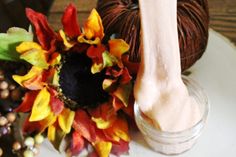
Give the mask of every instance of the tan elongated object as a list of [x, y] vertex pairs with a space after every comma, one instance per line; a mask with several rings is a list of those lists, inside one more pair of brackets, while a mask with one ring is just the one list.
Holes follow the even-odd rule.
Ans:
[[179, 50], [177, 26], [177, 0], [139, 0], [140, 5], [143, 37], [143, 51], [141, 57], [141, 63], [137, 79], [136, 81], [134, 94], [136, 101], [142, 112], [152, 120], [156, 126], [158, 128], [164, 131], [172, 132], [181, 131], [191, 127], [199, 121], [201, 116], [198, 106], [194, 99], [190, 97], [186, 88], [181, 78], [180, 53]]

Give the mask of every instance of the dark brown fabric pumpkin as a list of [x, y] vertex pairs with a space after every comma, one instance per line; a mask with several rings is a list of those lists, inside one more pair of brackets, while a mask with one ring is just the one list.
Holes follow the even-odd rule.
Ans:
[[[191, 66], [201, 57], [205, 50], [207, 45], [208, 37], [208, 26], [209, 22], [208, 5], [207, 0], [177, 0], [178, 2], [177, 7], [178, 5], [177, 19], [178, 25], [179, 41], [181, 57], [181, 61], [182, 71], [186, 70]], [[141, 25], [139, 13], [138, 0], [98, 0], [97, 9], [101, 16], [105, 29], [106, 35], [117, 34], [121, 38], [122, 38], [130, 45], [130, 49], [129, 60], [133, 62], [139, 62], [141, 49], [140, 43], [141, 35]]]

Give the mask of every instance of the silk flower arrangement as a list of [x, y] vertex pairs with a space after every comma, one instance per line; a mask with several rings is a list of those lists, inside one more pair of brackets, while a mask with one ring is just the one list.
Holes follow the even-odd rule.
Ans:
[[0, 33], [0, 59], [15, 62], [25, 62], [30, 64], [30, 68], [26, 75], [13, 75], [12, 78], [21, 86], [26, 89], [22, 102], [14, 111], [18, 113], [25, 113], [27, 117], [22, 128], [22, 130], [25, 136], [45, 135], [58, 151], [62, 139], [69, 138], [69, 143], [66, 151], [72, 156], [77, 155], [90, 144], [95, 150], [89, 153], [103, 157], [107, 157], [111, 153], [118, 155], [122, 154], [128, 151], [130, 138], [128, 131], [127, 117], [133, 117], [133, 98], [132, 94], [133, 86], [133, 80], [130, 73], [132, 73], [132, 64], [127, 61], [129, 46], [126, 42], [121, 39], [107, 38], [104, 33], [102, 22], [99, 15], [95, 9], [93, 9], [82, 29], [77, 22], [77, 12], [75, 6], [71, 4], [65, 9], [64, 14], [61, 19], [63, 28], [57, 32], [53, 31], [50, 27], [45, 16], [28, 8], [26, 10], [26, 14], [32, 25], [35, 33], [19, 28], [10, 28], [7, 33]]

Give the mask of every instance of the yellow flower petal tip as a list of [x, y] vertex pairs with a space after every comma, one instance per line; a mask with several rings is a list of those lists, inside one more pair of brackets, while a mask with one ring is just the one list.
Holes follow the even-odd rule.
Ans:
[[91, 68], [91, 73], [93, 74], [101, 72], [103, 68], [103, 64], [100, 64], [94, 63]]
[[111, 151], [112, 147], [112, 143], [110, 142], [100, 141], [93, 144], [93, 145], [95, 148], [96, 152], [97, 152], [99, 157], [109, 157], [109, 155]]
[[48, 129], [47, 136], [49, 141], [55, 141], [56, 133], [56, 127], [53, 125], [49, 126]]
[[60, 30], [59, 33], [61, 37], [63, 40], [64, 46], [65, 44], [66, 49], [69, 49], [73, 47], [74, 45], [75, 44], [71, 43], [68, 41], [64, 31], [62, 30]]
[[45, 51], [36, 49], [33, 49], [29, 50], [21, 55], [20, 58], [21, 59], [22, 59], [33, 65], [43, 69], [47, 69], [49, 65], [47, 62], [45, 54]]
[[16, 48], [17, 52], [21, 54], [20, 57], [22, 59], [26, 61], [35, 66], [45, 69], [47, 69], [49, 65], [48, 64], [46, 58], [46, 51], [42, 49], [40, 45], [38, 43], [34, 42], [23, 42], [18, 46]]
[[28, 41], [30, 42], [22, 42], [20, 45], [16, 47], [16, 51], [19, 53], [23, 53], [32, 49], [42, 50], [41, 46], [37, 43], [36, 42], [32, 42]]
[[104, 119], [100, 118], [96, 118], [92, 117], [92, 122], [93, 120], [96, 124], [97, 128], [102, 129], [106, 129], [110, 127], [114, 121], [114, 117], [113, 119], [110, 119], [106, 121]]
[[128, 52], [128, 51], [130, 47], [124, 40], [120, 39], [111, 39], [113, 40], [109, 40], [108, 44], [109, 42], [110, 53], [116, 57], [120, 59], [123, 54], [127, 52]]
[[87, 39], [90, 39], [98, 37], [98, 38], [103, 39], [104, 35], [104, 29], [102, 23], [102, 21], [97, 11], [95, 10], [97, 9], [93, 9], [85, 24], [84, 29], [84, 33]]

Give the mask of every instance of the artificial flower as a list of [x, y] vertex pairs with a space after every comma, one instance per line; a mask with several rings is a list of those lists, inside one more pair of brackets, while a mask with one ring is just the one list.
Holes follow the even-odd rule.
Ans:
[[66, 9], [62, 18], [63, 28], [56, 32], [51, 29], [45, 16], [30, 9], [26, 9], [26, 14], [34, 28], [37, 41], [27, 40], [23, 40], [15, 46], [16, 52], [14, 57], [30, 64], [31, 68], [28, 73], [22, 76], [18, 75], [13, 75], [13, 79], [21, 86], [27, 89], [23, 101], [14, 111], [19, 112], [28, 113], [23, 128], [25, 134], [32, 134], [45, 133], [56, 149], [59, 149], [61, 141], [66, 137], [71, 137], [71, 141], [68, 152], [71, 156], [79, 154], [87, 145], [86, 142], [94, 147], [94, 152], [101, 157], [108, 157], [110, 153], [119, 154], [128, 151], [128, 145], [130, 138], [128, 132], [128, 124], [124, 115], [132, 106], [132, 79], [128, 69], [123, 62], [123, 56], [129, 51], [129, 45], [124, 41], [120, 39], [111, 39], [104, 42], [104, 30], [100, 16], [95, 9], [93, 9], [82, 29], [77, 21], [77, 12], [75, 6], [71, 4]]

